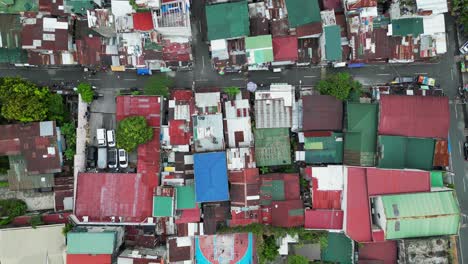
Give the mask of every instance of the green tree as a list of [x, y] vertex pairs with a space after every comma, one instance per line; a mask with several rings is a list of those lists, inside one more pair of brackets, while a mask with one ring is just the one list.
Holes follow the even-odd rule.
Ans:
[[15, 120], [25, 122], [41, 121], [47, 119], [48, 109], [48, 101], [50, 94], [47, 88], [40, 88], [28, 81], [26, 81], [20, 78], [12, 77], [5, 77], [0, 83], [0, 91], [1, 115], [8, 120]]
[[280, 248], [279, 247], [276, 243], [275, 237], [273, 236], [268, 236], [264, 238], [264, 243], [262, 252], [260, 254], [260, 261], [261, 263], [270, 262], [276, 259], [276, 258], [279, 254], [278, 249]]
[[50, 94], [49, 98], [48, 99], [48, 110], [47, 119], [52, 121], [56, 121], [60, 125], [64, 121], [67, 119], [67, 112], [64, 105], [62, 95], [58, 94]]
[[320, 81], [317, 86], [318, 90], [321, 94], [335, 96], [337, 99], [344, 100], [348, 99], [351, 91], [360, 91], [362, 86], [358, 81], [353, 80], [351, 76], [347, 73], [339, 73], [337, 74], [333, 74], [326, 77], [326, 79]]
[[91, 85], [87, 83], [80, 83], [77, 88], [77, 92], [81, 95], [83, 101], [87, 103], [91, 103], [93, 101], [94, 95], [94, 90], [93, 90]]
[[168, 75], [159, 74], [157, 75], [151, 76], [147, 81], [144, 86], [143, 93], [145, 95], [157, 95], [167, 97], [169, 94], [169, 89], [174, 87], [174, 83], [173, 79], [167, 76]]
[[71, 223], [67, 223], [62, 229], [62, 233], [65, 237], [67, 234], [67, 233], [73, 229], [73, 225]]
[[150, 127], [148, 125], [145, 118], [141, 116], [135, 116], [126, 118], [119, 122], [116, 132], [116, 137], [117, 147], [125, 149], [128, 153], [136, 149], [138, 145], [143, 144], [149, 141], [153, 138], [153, 129]]
[[236, 95], [240, 93], [240, 88], [235, 86], [229, 86], [231, 87], [226, 87], [224, 90], [225, 94], [226, 93], [230, 99], [234, 99]]
[[23, 215], [26, 211], [27, 210], [27, 206], [25, 202], [21, 200], [17, 199], [7, 199], [5, 200], [0, 200], [0, 226], [5, 225], [11, 222], [15, 217]]
[[464, 32], [466, 36], [468, 33], [468, 2], [465, 0], [454, 0], [452, 3], [452, 15], [456, 16], [457, 22], [457, 23], [464, 26]]
[[75, 154], [76, 148], [76, 128], [74, 124], [75, 123], [66, 123], [61, 126], [61, 131], [65, 138], [66, 144], [67, 144], [67, 148], [64, 153], [66, 160], [73, 160]]
[[309, 261], [306, 257], [299, 255], [290, 255], [287, 260], [288, 264], [308, 264], [309, 262]]
[[45, 223], [42, 220], [42, 216], [40, 215], [35, 215], [30, 218], [30, 223], [33, 229], [34, 229], [39, 225], [41, 225]]

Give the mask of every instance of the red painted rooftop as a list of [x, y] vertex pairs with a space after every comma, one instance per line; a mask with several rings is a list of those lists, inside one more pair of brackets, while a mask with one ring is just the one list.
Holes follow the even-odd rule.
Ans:
[[297, 61], [298, 57], [298, 41], [296, 36], [284, 36], [280, 37], [275, 37], [272, 39], [273, 45], [274, 60], [277, 61]]
[[[34, 40], [41, 40], [41, 45], [35, 48], [42, 50], [63, 51], [68, 50], [68, 37], [69, 37], [67, 29], [56, 29], [52, 32], [48, 31], [44, 31], [42, 18], [37, 18], [35, 24], [27, 24], [23, 25], [21, 36], [21, 46], [32, 46]], [[43, 34], [54, 35], [55, 40], [43, 40]], [[59, 22], [67, 22], [67, 20], [65, 19], [60, 18], [56, 20]]]
[[339, 210], [313, 210], [307, 209], [309, 210], [305, 210], [305, 219], [304, 228], [309, 229], [325, 229], [327, 230], [332, 229], [341, 230], [343, 227], [343, 211]]
[[189, 127], [190, 127], [190, 123], [185, 120], [170, 120], [169, 123], [169, 128], [170, 144], [173, 145], [186, 145], [190, 144], [190, 141], [191, 135]]
[[163, 46], [162, 57], [163, 55], [163, 60], [167, 62], [186, 62], [191, 61], [191, 47], [189, 43], [181, 43], [166, 41], [164, 41]]
[[86, 263], [87, 264], [111, 264], [112, 262], [112, 255], [102, 254], [95, 255], [87, 254], [67, 254], [67, 264], [82, 264]]
[[110, 222], [112, 216], [119, 217], [124, 217], [123, 222], [141, 222], [152, 215], [153, 195], [153, 191], [156, 186], [140, 173], [79, 173], [77, 182], [75, 214], [81, 221], [83, 216], [89, 216], [89, 221], [106, 222]]
[[101, 38], [96, 36], [92, 37], [86, 36], [81, 40], [76, 40], [77, 52], [77, 60], [79, 64], [86, 65], [93, 65], [97, 64], [101, 61], [101, 57], [104, 52], [102, 46]]
[[171, 93], [170, 98], [171, 100], [182, 101], [189, 101], [193, 99], [193, 92], [190, 90], [173, 90]]
[[353, 240], [360, 242], [372, 241], [369, 202], [367, 191], [365, 168], [350, 167], [348, 168], [347, 183], [347, 196], [346, 219], [346, 225], [345, 229], [348, 236]]
[[405, 170], [388, 170], [372, 168], [367, 168], [366, 171], [368, 196], [377, 195], [392, 194], [403, 193], [428, 192], [430, 191], [430, 173], [427, 171]]
[[410, 96], [382, 95], [380, 102], [380, 115], [378, 131], [380, 135], [391, 135], [411, 137], [436, 138], [441, 138], [445, 139], [448, 137], [449, 123], [450, 118], [449, 113], [449, 103], [447, 97], [421, 96]]
[[200, 210], [198, 207], [197, 208], [181, 210], [181, 214], [180, 218], [176, 219], [175, 222], [176, 224], [187, 223], [196, 223], [200, 222], [200, 216], [201, 218]]
[[154, 29], [153, 21], [152, 17], [151, 12], [138, 12], [133, 14], [133, 21], [134, 29], [137, 30], [148, 31]]
[[272, 226], [285, 227], [298, 227], [304, 225], [304, 214], [300, 215], [291, 215], [288, 213], [292, 210], [297, 210], [304, 209], [303, 201], [299, 199], [299, 200], [275, 201], [272, 202]]
[[[386, 241], [384, 242], [363, 243], [359, 248], [359, 262], [373, 263], [392, 264], [397, 263], [397, 255], [398, 257], [397, 248], [397, 241]], [[378, 262], [369, 262], [371, 261], [380, 261]]]

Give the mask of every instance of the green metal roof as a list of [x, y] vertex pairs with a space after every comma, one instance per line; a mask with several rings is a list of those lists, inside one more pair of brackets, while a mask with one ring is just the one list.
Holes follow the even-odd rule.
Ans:
[[28, 55], [26, 50], [21, 49], [17, 48], [12, 49], [0, 48], [0, 63], [13, 63], [11, 64], [18, 63], [27, 63], [28, 59]]
[[[38, 4], [39, 0], [16, 0], [12, 1], [8, 0], [7, 5], [3, 4], [0, 4], [0, 13], [18, 13], [28, 11], [38, 11]], [[14, 2], [14, 4], [10, 5], [9, 6], [8, 2]], [[6, 2], [4, 1], [0, 1], [1, 2]]]
[[432, 171], [430, 172], [431, 180], [431, 187], [444, 187], [443, 180], [443, 172], [441, 171]]
[[154, 196], [153, 199], [153, 216], [156, 217], [169, 217], [173, 216], [173, 201], [172, 197], [162, 196]]
[[305, 162], [311, 164], [334, 163], [343, 163], [343, 133], [332, 133], [332, 135], [328, 137], [304, 137]]
[[416, 37], [423, 33], [423, 18], [419, 17], [412, 17], [410, 18], [405, 18], [395, 19], [391, 21], [392, 27], [392, 35], [395, 36], [404, 36], [411, 35]]
[[239, 1], [241, 2], [223, 3], [224, 4], [207, 5], [205, 8], [208, 32], [208, 40], [234, 38], [248, 36], [250, 32], [249, 23], [249, 17], [247, 1]]
[[278, 180], [272, 180], [272, 185], [271, 192], [272, 200], [277, 201], [281, 201], [285, 200], [284, 181]]
[[458, 230], [460, 214], [459, 207], [453, 192], [438, 192], [420, 193], [397, 195], [382, 196], [382, 201], [387, 223], [385, 231], [385, 235], [387, 239], [392, 239], [431, 236], [456, 234]]
[[107, 231], [105, 232], [67, 232], [67, 254], [113, 254], [116, 243], [116, 231]]
[[328, 232], [328, 239], [327, 247], [321, 250], [321, 260], [324, 261], [343, 264], [353, 263], [353, 251], [352, 242], [347, 236], [342, 233]]
[[325, 41], [325, 50], [326, 60], [331, 61], [341, 61], [342, 59], [341, 33], [340, 30], [341, 32], [340, 26], [336, 25], [329, 25], [324, 27]]
[[310, 23], [317, 22], [321, 22], [319, 3], [318, 5], [318, 0], [286, 0], [286, 4], [288, 15], [289, 26], [292, 28]]
[[377, 135], [378, 105], [376, 104], [368, 104], [352, 103], [348, 102], [346, 105], [346, 131], [344, 141], [344, 164], [360, 166], [375, 166], [375, 158]]
[[378, 165], [378, 167], [384, 168], [403, 169], [403, 168], [428, 170], [432, 169], [435, 144], [435, 140], [428, 138], [412, 138], [397, 136], [379, 136], [378, 139], [380, 150]]
[[[0, 47], [3, 49], [14, 49], [22, 47], [21, 38], [22, 26], [20, 18], [20, 15], [14, 14], [2, 14], [0, 17]], [[1, 55], [0, 60], [3, 60]]]
[[66, 13], [70, 13], [85, 14], [88, 9], [94, 9], [94, 3], [93, 1], [85, 0], [64, 0], [65, 10]]
[[274, 61], [273, 57], [272, 40], [271, 35], [260, 35], [262, 36], [248, 37], [245, 38], [245, 47], [249, 64], [260, 64]]
[[26, 166], [26, 162], [23, 156], [19, 155], [9, 156], [10, 169], [8, 171], [8, 181], [10, 190], [28, 190], [44, 188], [49, 188], [54, 186], [54, 174], [47, 174], [29, 175]]
[[291, 156], [290, 145], [289, 128], [267, 128], [265, 129], [255, 129], [255, 151], [256, 163], [258, 167], [264, 166], [287, 165], [291, 164]]
[[196, 207], [195, 193], [195, 189], [194, 185], [187, 185], [185, 186], [177, 186], [176, 189], [176, 209], [191, 209]]

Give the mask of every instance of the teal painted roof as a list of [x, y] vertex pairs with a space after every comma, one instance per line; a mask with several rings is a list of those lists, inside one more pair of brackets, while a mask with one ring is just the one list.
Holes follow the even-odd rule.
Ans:
[[[16, 14], [21, 12], [30, 11], [38, 11], [39, 4], [39, 0], [15, 0], [13, 1], [10, 0], [6, 1], [0, 1], [0, 13], [12, 13], [10, 14], [16, 13]], [[15, 3], [11, 5], [7, 3], [11, 2]]]
[[443, 180], [443, 172], [441, 171], [432, 171], [430, 172], [431, 180], [431, 187], [444, 187]]
[[88, 9], [94, 9], [94, 3], [93, 1], [85, 0], [64, 0], [64, 3], [66, 7], [65, 10], [66, 13], [70, 13], [85, 14]]
[[344, 164], [348, 165], [365, 166], [375, 166], [375, 159], [377, 135], [378, 105], [374, 104], [346, 103], [346, 131], [344, 141]]
[[106, 232], [71, 232], [67, 233], [67, 254], [113, 254], [116, 243], [116, 231], [108, 231]]
[[380, 152], [378, 164], [378, 167], [383, 168], [402, 169], [406, 168], [411, 169], [417, 169], [428, 170], [432, 169], [435, 144], [435, 140], [428, 138], [412, 138], [397, 136], [379, 136], [378, 141], [380, 148]]
[[413, 17], [409, 18], [405, 18], [395, 19], [391, 21], [392, 27], [392, 35], [395, 36], [404, 36], [411, 35], [415, 37], [416, 37], [423, 33], [423, 18], [419, 17]]
[[195, 189], [194, 185], [188, 185], [184, 186], [179, 186], [175, 187], [176, 189], [176, 209], [191, 209], [196, 207], [195, 193]]
[[247, 1], [241, 1], [239, 2], [225, 3], [221, 4], [207, 5], [205, 8], [208, 32], [208, 40], [224, 39], [248, 36], [250, 32], [249, 23], [249, 17]]
[[273, 60], [272, 38], [271, 35], [260, 35], [262, 36], [248, 37], [245, 38], [245, 47], [249, 64], [260, 64], [270, 62], [274, 61]]
[[264, 129], [255, 129], [255, 155], [257, 167], [268, 166], [282, 165], [286, 165], [291, 164], [290, 139], [289, 132], [289, 128], [268, 128]]
[[417, 193], [411, 194], [382, 196], [382, 201], [387, 223], [385, 233], [386, 239], [391, 239], [417, 237], [456, 234], [458, 229], [460, 214], [459, 207], [452, 191], [445, 191], [443, 192]]
[[303, 25], [315, 22], [321, 22], [319, 3], [318, 5], [318, 0], [286, 0], [286, 9], [287, 7], [289, 26], [292, 28]]
[[325, 48], [326, 60], [331, 61], [341, 61], [342, 59], [341, 33], [340, 26], [336, 25], [329, 25], [324, 27], [325, 41]]
[[328, 137], [305, 137], [304, 141], [305, 159], [306, 163], [312, 164], [333, 163], [343, 163], [343, 133], [333, 133]]
[[156, 217], [169, 217], [173, 216], [173, 199], [172, 197], [162, 196], [154, 196], [153, 199], [153, 216]]
[[323, 261], [344, 264], [349, 264], [353, 263], [353, 253], [352, 242], [347, 236], [342, 233], [328, 232], [328, 243], [326, 248], [322, 249], [321, 256]]

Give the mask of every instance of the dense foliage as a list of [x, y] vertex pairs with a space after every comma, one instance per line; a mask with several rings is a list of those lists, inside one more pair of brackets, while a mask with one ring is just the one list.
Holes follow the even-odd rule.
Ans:
[[468, 1], [466, 0], [454, 0], [452, 3], [452, 13], [457, 19], [457, 23], [464, 26], [465, 35], [467, 35], [468, 33]]
[[77, 88], [77, 92], [81, 95], [83, 101], [87, 103], [91, 103], [93, 101], [94, 95], [94, 90], [93, 90], [91, 85], [87, 83], [80, 83]]
[[153, 129], [150, 127], [148, 125], [145, 118], [141, 116], [135, 116], [126, 118], [119, 122], [116, 132], [116, 137], [117, 147], [125, 149], [128, 153], [136, 149], [138, 145], [143, 144], [149, 141], [153, 138]]
[[30, 223], [33, 229], [34, 229], [39, 225], [45, 224], [44, 223], [42, 220], [42, 219], [41, 215], [35, 215], [30, 218]]
[[330, 95], [335, 97], [341, 100], [347, 100], [349, 97], [351, 92], [353, 91], [359, 94], [361, 90], [362, 86], [358, 81], [353, 80], [350, 74], [346, 73], [337, 73], [339, 74], [328, 75], [325, 79], [320, 81], [317, 86], [319, 92], [324, 95]]
[[287, 260], [288, 264], [308, 264], [309, 262], [309, 261], [306, 257], [299, 255], [290, 255]]
[[51, 120], [53, 120], [57, 122], [58, 126], [62, 125], [64, 121], [65, 122], [69, 120], [69, 114], [64, 104], [62, 95], [58, 94], [50, 94], [47, 104], [48, 104], [48, 111], [47, 120], [53, 121]]
[[76, 128], [74, 124], [75, 123], [66, 123], [62, 125], [61, 130], [62, 134], [64, 135], [67, 146], [67, 147], [64, 153], [66, 160], [73, 160], [74, 156], [76, 152]]
[[158, 74], [160, 75], [155, 75], [150, 77], [144, 86], [143, 93], [145, 95], [157, 95], [161, 96], [166, 97], [169, 95], [169, 89], [174, 87], [174, 80], [166, 75]]
[[15, 217], [23, 215], [26, 211], [27, 210], [27, 206], [25, 202], [21, 200], [17, 199], [7, 199], [5, 200], [0, 200], [0, 226], [5, 225], [11, 222]]
[[226, 87], [224, 90], [225, 94], [226, 93], [230, 99], [235, 99], [235, 96], [240, 93], [240, 88], [235, 86], [229, 86], [231, 87]]

